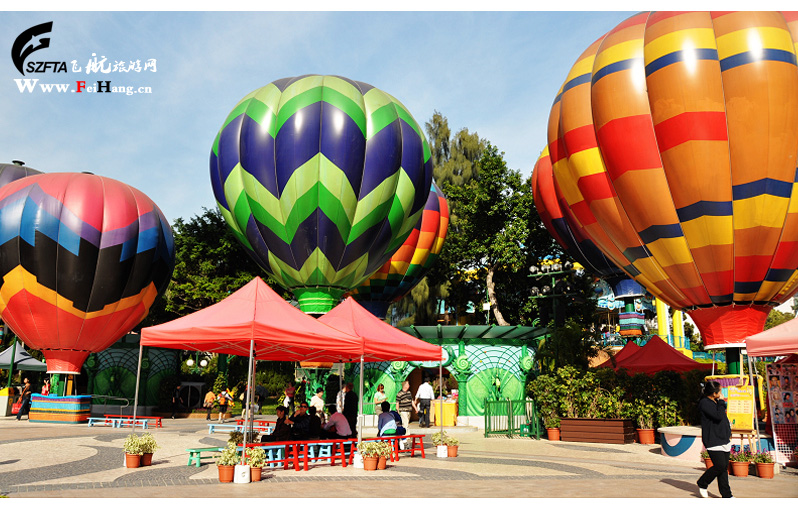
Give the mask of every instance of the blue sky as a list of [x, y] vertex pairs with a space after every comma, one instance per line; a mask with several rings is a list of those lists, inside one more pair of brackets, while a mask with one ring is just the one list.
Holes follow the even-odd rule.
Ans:
[[[575, 12], [170, 12], [5, 12], [0, 19], [0, 108], [0, 163], [18, 159], [43, 172], [86, 171], [120, 180], [143, 191], [157, 203], [171, 223], [178, 217], [187, 219], [215, 206], [209, 179], [208, 158], [211, 144], [226, 115], [244, 95], [277, 79], [305, 74], [336, 74], [371, 84], [399, 98], [422, 126], [436, 109], [446, 116], [453, 131], [465, 126], [500, 147], [509, 165], [528, 177], [546, 140], [546, 125], [551, 102], [574, 61], [588, 45], [634, 12]], [[53, 20], [50, 47], [33, 53], [26, 61], [67, 61], [70, 73], [27, 74], [24, 78], [39, 79], [38, 84], [57, 83], [71, 84], [68, 93], [20, 92], [16, 80], [23, 78], [11, 62], [10, 50], [17, 35], [29, 27]], [[156, 59], [156, 72], [84, 73], [93, 52], [109, 61]], [[152, 94], [73, 93], [78, 79], [91, 84], [98, 80], [110, 80], [113, 86], [151, 86]], [[83, 69], [79, 74], [71, 71], [72, 59]]]

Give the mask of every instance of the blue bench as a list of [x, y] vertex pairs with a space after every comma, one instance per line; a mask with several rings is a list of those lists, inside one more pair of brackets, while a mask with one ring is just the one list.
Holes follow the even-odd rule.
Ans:
[[88, 427], [92, 427], [99, 424], [106, 425], [110, 425], [114, 428], [121, 428], [127, 426], [135, 427], [140, 426], [144, 429], [148, 429], [148, 419], [119, 418], [102, 417], [104, 418], [89, 418], [88, 423]]
[[[266, 443], [261, 444], [251, 443], [249, 448], [259, 448], [264, 449], [266, 456], [266, 465], [270, 468], [275, 468], [279, 465], [278, 461], [285, 460], [285, 445], [273, 445]], [[238, 446], [238, 451], [243, 453], [243, 446]]]
[[[219, 456], [221, 452], [224, 448], [214, 447], [209, 447], [207, 448], [192, 448], [186, 449], [189, 453], [188, 465], [191, 466], [192, 464], [197, 467], [201, 467], [201, 459], [211, 459]], [[204, 457], [203, 453], [207, 453]]]
[[[229, 424], [223, 424], [215, 423], [213, 424], [208, 424], [209, 430], [209, 434], [213, 434], [216, 430], [231, 431], [239, 431], [243, 432], [245, 428], [245, 425]], [[273, 430], [272, 426], [256, 426], [252, 429], [256, 432], [260, 433], [271, 434]]]

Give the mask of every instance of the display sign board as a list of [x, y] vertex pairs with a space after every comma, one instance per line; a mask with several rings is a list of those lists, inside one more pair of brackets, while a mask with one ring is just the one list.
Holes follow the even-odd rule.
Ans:
[[771, 363], [767, 365], [768, 397], [770, 409], [770, 417], [772, 421], [773, 437], [776, 450], [776, 461], [783, 464], [796, 461], [795, 449], [798, 445], [798, 419], [794, 399], [795, 395], [798, 394], [798, 364]]
[[754, 390], [753, 386], [747, 385], [745, 386], [729, 386], [727, 400], [727, 414], [733, 431], [750, 431], [754, 429]]

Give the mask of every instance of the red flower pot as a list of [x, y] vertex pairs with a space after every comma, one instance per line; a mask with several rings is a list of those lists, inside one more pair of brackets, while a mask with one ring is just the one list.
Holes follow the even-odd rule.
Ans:
[[558, 428], [546, 428], [547, 436], [548, 440], [553, 441], [559, 441], [560, 439], [560, 429]]
[[655, 444], [655, 438], [654, 429], [637, 429], [638, 439], [639, 443], [647, 445]]
[[371, 470], [377, 470], [378, 458], [374, 457], [364, 457], [363, 460], [364, 466], [364, 470], [368, 471]]
[[144, 453], [143, 455], [142, 453], [140, 465], [143, 466], [151, 466], [152, 462], [153, 453]]
[[254, 468], [256, 467], [251, 467], [251, 482], [256, 482], [261, 481], [262, 477], [262, 467]]
[[750, 462], [744, 462], [730, 461], [732, 472], [733, 475], [739, 477], [747, 477], [749, 472], [749, 468]]
[[706, 469], [710, 469], [713, 465], [712, 459], [710, 458], [704, 458], [703, 460], [705, 463]]
[[387, 465], [387, 457], [381, 456], [379, 457], [378, 458], [377, 469], [381, 470], [385, 470]]
[[774, 476], [774, 463], [755, 463], [757, 476], [761, 478], [772, 479]]
[[219, 481], [223, 483], [233, 483], [234, 477], [235, 465], [217, 465], [219, 477]]

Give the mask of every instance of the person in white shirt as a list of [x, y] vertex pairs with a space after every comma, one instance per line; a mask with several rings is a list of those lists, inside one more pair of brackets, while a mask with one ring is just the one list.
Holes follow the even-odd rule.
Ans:
[[352, 434], [351, 428], [348, 421], [344, 415], [339, 412], [334, 412], [329, 418], [326, 424], [322, 426], [321, 438], [325, 438], [336, 439], [350, 437]]
[[434, 392], [432, 387], [429, 383], [429, 379], [425, 376], [423, 384], [419, 387], [415, 396], [414, 406], [419, 415], [419, 427], [426, 428], [430, 427], [430, 408], [431, 402], [434, 398]]
[[321, 420], [322, 424], [326, 422], [325, 405], [323, 397], [324, 389], [320, 386], [310, 401], [310, 406], [316, 408], [316, 414]]

